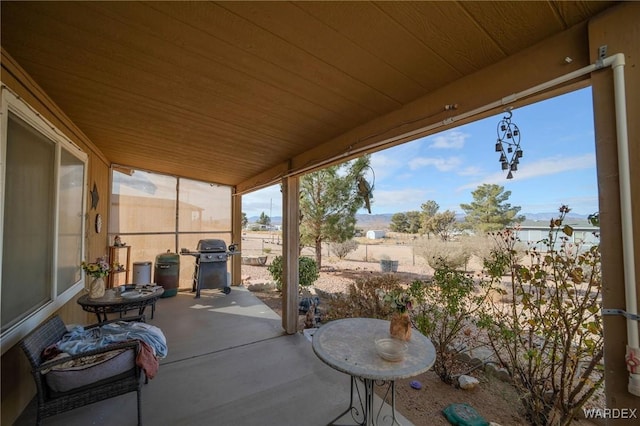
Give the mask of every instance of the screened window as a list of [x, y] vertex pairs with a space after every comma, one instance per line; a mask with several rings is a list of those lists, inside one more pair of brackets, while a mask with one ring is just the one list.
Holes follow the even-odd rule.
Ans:
[[65, 303], [82, 288], [80, 264], [82, 260], [86, 170], [86, 155], [24, 104], [3, 89], [2, 98], [2, 151], [0, 165], [2, 184], [0, 197], [2, 208], [0, 216], [2, 224], [2, 268], [0, 278], [0, 307], [2, 351], [25, 334], [29, 327], [28, 323], [41, 321]]
[[179, 190], [179, 232], [204, 232], [227, 231], [231, 230], [231, 191], [230, 187], [217, 185], [204, 182], [185, 179], [181, 178]]
[[[154, 262], [158, 255], [170, 252], [179, 252], [181, 248], [195, 250], [199, 239], [216, 238], [225, 240], [227, 244], [231, 244], [231, 188], [227, 186], [159, 174], [116, 166], [112, 173], [112, 189], [109, 230], [111, 241], [118, 235], [124, 243], [131, 246], [131, 262], [149, 261]], [[180, 287], [190, 287], [192, 282], [195, 258], [190, 256], [180, 256]]]

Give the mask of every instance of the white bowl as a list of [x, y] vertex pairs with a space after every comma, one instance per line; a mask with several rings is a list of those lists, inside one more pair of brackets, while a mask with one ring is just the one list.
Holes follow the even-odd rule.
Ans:
[[129, 291], [122, 293], [121, 296], [126, 299], [132, 299], [137, 298], [142, 296], [142, 294], [140, 292], [136, 291]]
[[403, 360], [408, 348], [407, 344], [397, 339], [389, 338], [376, 339], [375, 344], [376, 350], [379, 356], [388, 361], [396, 362]]

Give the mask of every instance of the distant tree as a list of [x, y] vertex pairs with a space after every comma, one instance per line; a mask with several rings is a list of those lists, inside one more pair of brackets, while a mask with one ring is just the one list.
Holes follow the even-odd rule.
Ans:
[[389, 227], [391, 231], [396, 232], [404, 233], [408, 232], [409, 226], [409, 222], [406, 213], [396, 213], [392, 215], [391, 220]]
[[262, 225], [266, 225], [267, 226], [271, 224], [271, 219], [268, 215], [267, 216], [263, 210], [257, 222]]
[[436, 213], [429, 222], [430, 231], [435, 235], [439, 236], [442, 241], [448, 241], [451, 236], [451, 232], [456, 228], [455, 224], [456, 224], [455, 212], [449, 210], [440, 213]]
[[242, 228], [243, 228], [247, 227], [249, 220], [248, 222], [248, 218], [245, 212], [242, 212], [242, 216], [241, 223]]
[[322, 241], [343, 242], [354, 237], [356, 221], [355, 216], [358, 210], [370, 202], [371, 187], [364, 194], [363, 187], [368, 186], [364, 181], [364, 173], [369, 167], [370, 159], [368, 155], [346, 163], [329, 167], [304, 175], [300, 181], [300, 205], [301, 219], [300, 228], [301, 244], [315, 248], [316, 263], [320, 269], [322, 262]]
[[395, 232], [408, 233], [419, 233], [421, 226], [421, 219], [420, 212], [416, 211], [410, 211], [408, 212], [395, 213], [391, 218], [391, 222], [389, 226], [391, 231]]
[[522, 208], [518, 206], [511, 206], [507, 201], [511, 195], [511, 191], [504, 191], [504, 187], [496, 184], [481, 184], [472, 194], [474, 200], [469, 204], [460, 204], [461, 208], [466, 214], [464, 226], [479, 233], [483, 233], [501, 230], [508, 226], [521, 222], [526, 218], [523, 216], [517, 216], [517, 214]]
[[439, 205], [433, 200], [429, 200], [420, 206], [422, 210], [420, 213], [420, 231], [422, 234], [426, 234], [429, 239], [432, 230], [431, 229], [432, 227], [430, 223], [433, 217], [435, 216], [439, 209]]
[[410, 212], [406, 212], [406, 215], [408, 223], [408, 228], [407, 232], [409, 233], [416, 234], [420, 232], [420, 224], [421, 226], [420, 218], [420, 212], [416, 211], [408, 211]]

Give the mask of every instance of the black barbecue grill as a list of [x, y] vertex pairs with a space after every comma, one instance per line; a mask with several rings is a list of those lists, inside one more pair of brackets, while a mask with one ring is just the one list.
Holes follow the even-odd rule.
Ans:
[[189, 251], [183, 248], [180, 253], [183, 255], [190, 255], [196, 257], [192, 291], [196, 292], [195, 299], [200, 298], [200, 289], [221, 289], [225, 294], [229, 294], [231, 290], [227, 278], [227, 260], [230, 255], [239, 254], [235, 250], [235, 245], [231, 244], [228, 251], [225, 241], [217, 239], [203, 239], [198, 242], [196, 251]]

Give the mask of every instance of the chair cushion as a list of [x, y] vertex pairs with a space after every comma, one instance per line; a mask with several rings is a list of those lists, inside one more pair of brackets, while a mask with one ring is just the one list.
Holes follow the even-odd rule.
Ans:
[[[50, 369], [45, 375], [47, 385], [55, 392], [65, 392], [77, 388], [124, 373], [135, 367], [135, 351], [128, 349], [120, 349], [96, 355], [83, 357], [58, 365]], [[65, 354], [60, 354], [63, 356], [69, 356]]]

